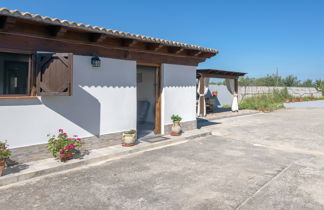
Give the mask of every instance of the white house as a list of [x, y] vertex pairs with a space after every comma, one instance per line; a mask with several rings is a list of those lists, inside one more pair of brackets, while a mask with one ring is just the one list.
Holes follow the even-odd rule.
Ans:
[[137, 128], [139, 135], [165, 134], [169, 132], [171, 123], [170, 115], [179, 114], [183, 119], [182, 125], [185, 131], [196, 127], [196, 68], [199, 63], [217, 54], [217, 50], [144, 36], [133, 34], [46, 17], [1, 8], [0, 15], [0, 140], [7, 140], [13, 152], [13, 159], [22, 162], [45, 158], [49, 155], [45, 148], [47, 141], [47, 134], [55, 134], [59, 128], [63, 129], [69, 134], [76, 134], [85, 139], [87, 148], [99, 148], [119, 142], [121, 132]]

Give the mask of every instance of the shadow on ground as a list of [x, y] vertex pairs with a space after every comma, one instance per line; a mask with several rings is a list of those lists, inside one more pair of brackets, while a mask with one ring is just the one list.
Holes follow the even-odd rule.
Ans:
[[220, 122], [215, 122], [200, 118], [197, 118], [197, 128], [199, 129], [203, 127], [214, 125], [221, 124]]

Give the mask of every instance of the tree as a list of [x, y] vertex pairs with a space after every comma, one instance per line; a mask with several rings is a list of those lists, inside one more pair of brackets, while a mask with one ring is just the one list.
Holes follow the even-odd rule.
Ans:
[[315, 87], [313, 85], [313, 81], [310, 79], [308, 79], [306, 80], [302, 83], [303, 88], [304, 87]]
[[320, 80], [316, 80], [314, 85], [317, 90], [322, 92], [323, 97], [324, 95], [324, 81]]
[[297, 79], [298, 78], [292, 75], [290, 75], [288, 76], [287, 77], [283, 79], [283, 84], [288, 87], [297, 86], [299, 86], [300, 81]]

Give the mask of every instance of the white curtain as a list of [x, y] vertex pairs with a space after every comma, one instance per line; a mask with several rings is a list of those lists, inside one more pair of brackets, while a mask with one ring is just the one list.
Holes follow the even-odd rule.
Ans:
[[233, 113], [234, 111], [238, 111], [238, 95], [235, 91], [235, 84], [234, 79], [226, 79], [226, 85], [229, 92], [233, 95], [232, 109]]
[[197, 88], [198, 100], [197, 107], [197, 111], [196, 115], [199, 116], [200, 112], [200, 91], [199, 93], [200, 87], [200, 82], [201, 84], [200, 79], [198, 79], [198, 84]]
[[[200, 94], [199, 89], [200, 91], [201, 82], [200, 84], [200, 80], [199, 78], [198, 83], [197, 92], [199, 96], [198, 101], [197, 116], [199, 116], [200, 112], [200, 96], [206, 96], [206, 95], [208, 92], [208, 88], [209, 78], [205, 78], [204, 83], [204, 93], [202, 94]], [[203, 103], [204, 103], [203, 108], [204, 108], [203, 112], [203, 116], [206, 116], [206, 100], [204, 100]]]

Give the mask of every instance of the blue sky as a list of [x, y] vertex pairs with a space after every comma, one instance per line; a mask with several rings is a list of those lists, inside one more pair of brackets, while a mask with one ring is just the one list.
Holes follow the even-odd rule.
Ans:
[[258, 77], [274, 73], [277, 66], [281, 75], [295, 74], [300, 79], [324, 79], [324, 0], [237, 0], [183, 1], [169, 0], [159, 1], [149, 0], [125, 1], [94, 0], [90, 1], [74, 0], [57, 0], [53, 1], [35, 0], [0, 0], [0, 7], [4, 7], [64, 19], [140, 34], [218, 49], [220, 54], [200, 65], [201, 68], [213, 68], [246, 72], [252, 77]]

